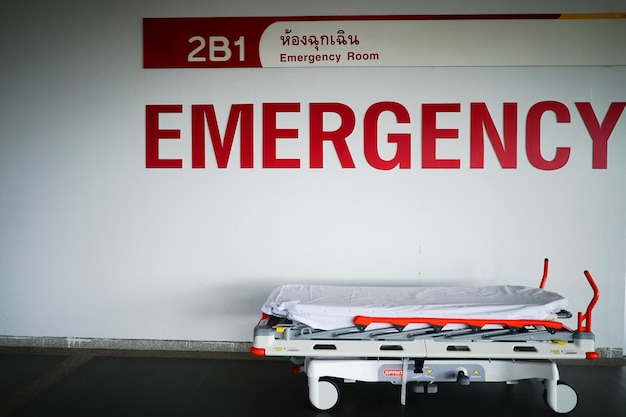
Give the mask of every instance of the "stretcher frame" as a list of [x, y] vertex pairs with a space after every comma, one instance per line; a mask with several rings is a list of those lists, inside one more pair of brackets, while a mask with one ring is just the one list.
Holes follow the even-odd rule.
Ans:
[[[555, 359], [579, 359], [596, 360], [599, 356], [594, 347], [595, 337], [592, 331], [592, 312], [599, 297], [599, 290], [591, 274], [584, 270], [585, 276], [593, 291], [593, 296], [585, 312], [578, 312], [578, 328], [574, 331], [558, 321], [549, 320], [440, 318], [382, 317], [355, 316], [353, 327], [329, 330], [317, 330], [296, 322], [264, 313], [254, 330], [254, 338], [250, 352], [255, 356], [288, 357], [295, 363], [294, 373], [304, 372], [308, 376], [309, 400], [316, 409], [329, 410], [338, 404], [339, 390], [336, 379], [346, 382], [388, 382], [401, 386], [401, 404], [405, 406], [407, 390], [428, 393], [438, 392], [437, 382], [456, 382], [464, 386], [474, 382], [498, 382], [515, 383], [521, 380], [536, 379], [544, 383], [546, 405], [557, 413], [569, 413], [577, 404], [577, 394], [572, 387], [560, 381]], [[544, 289], [548, 274], [548, 259], [545, 259], [540, 289]], [[558, 319], [572, 317], [567, 311], [561, 311]]]

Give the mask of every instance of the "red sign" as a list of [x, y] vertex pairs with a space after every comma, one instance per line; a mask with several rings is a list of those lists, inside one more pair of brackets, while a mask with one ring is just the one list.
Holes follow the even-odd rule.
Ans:
[[[426, 15], [350, 16], [248, 17], [168, 18], [144, 18], [143, 23], [143, 38], [144, 68], [223, 68], [277, 66], [332, 65], [371, 65], [371, 62], [361, 62], [380, 58], [380, 65], [395, 65], [396, 57], [389, 57], [385, 60], [381, 50], [372, 50], [373, 45], [379, 45], [382, 38], [386, 44], [410, 41], [411, 36], [399, 38], [391, 30], [401, 22], [410, 29], [419, 21], [472, 20], [485, 20], [556, 19], [564, 16], [557, 14], [535, 14], [531, 15], [507, 14], [503, 15]], [[350, 29], [360, 31], [360, 40], [357, 33], [348, 33]], [[267, 63], [262, 63], [265, 54]], [[265, 34], [263, 45], [261, 41]]]
[[[528, 14], [340, 16], [256, 17], [160, 18], [145, 18], [143, 22], [144, 68], [212, 68], [261, 67], [360, 66], [429, 66], [450, 65], [449, 61], [438, 59], [439, 51], [445, 50], [464, 65], [615, 65], [624, 65], [623, 25], [612, 23], [626, 17], [623, 13], [606, 14]], [[557, 33], [561, 39], [575, 39], [581, 31], [589, 34], [572, 55], [564, 52], [559, 42], [543, 42]], [[529, 20], [535, 22], [531, 25], [534, 37], [524, 40], [532, 44], [533, 55], [526, 46], [521, 54], [512, 53], [510, 49], [519, 44], [516, 33], [527, 29]], [[433, 36], [434, 30], [441, 26], [444, 33], [450, 33], [450, 24], [445, 21], [453, 21], [456, 29], [451, 36]], [[603, 54], [579, 54], [580, 48], [597, 51], [600, 43], [607, 51]], [[562, 22], [556, 26], [548, 21], [565, 18], [569, 23]], [[614, 21], [608, 24], [598, 24], [600, 19]], [[518, 55], [524, 58], [519, 62], [512, 59]], [[506, 26], [502, 25], [502, 20], [508, 20]], [[545, 21], [537, 26], [537, 21]]]

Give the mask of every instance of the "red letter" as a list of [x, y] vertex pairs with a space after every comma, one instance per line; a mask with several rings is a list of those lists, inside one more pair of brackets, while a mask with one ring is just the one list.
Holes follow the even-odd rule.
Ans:
[[292, 139], [298, 138], [298, 129], [280, 129], [276, 127], [276, 115], [280, 112], [300, 112], [300, 103], [263, 103], [263, 168], [300, 168], [300, 159], [278, 159], [276, 156], [276, 142], [277, 138]]
[[470, 168], [484, 168], [484, 134], [485, 130], [502, 168], [516, 168], [517, 158], [517, 103], [504, 103], [503, 108], [503, 131], [504, 141], [502, 141], [487, 108], [485, 103], [471, 103], [470, 112]]
[[[341, 164], [342, 168], [356, 168], [345, 139], [351, 134], [355, 126], [355, 115], [351, 108], [341, 103], [310, 103], [310, 168], [323, 168], [323, 141], [328, 140], [332, 142]], [[323, 120], [325, 112], [332, 112], [338, 115], [341, 120], [339, 128], [333, 131], [323, 131]]]
[[440, 138], [451, 139], [458, 139], [458, 129], [437, 129], [436, 124], [436, 117], [438, 112], [460, 112], [460, 103], [445, 103], [443, 104], [422, 104], [422, 168], [460, 168], [460, 160], [456, 159], [437, 159], [436, 154], [436, 140]]
[[180, 130], [163, 130], [159, 129], [159, 115], [162, 113], [182, 113], [182, 105], [146, 105], [146, 168], [182, 168], [182, 159], [159, 159], [159, 139], [180, 139]]
[[541, 119], [543, 114], [549, 110], [555, 113], [557, 123], [570, 123], [570, 114], [567, 106], [562, 103], [554, 101], [546, 101], [537, 103], [530, 108], [527, 116], [526, 125], [526, 151], [529, 161], [534, 167], [544, 170], [554, 170], [562, 168], [569, 161], [570, 148], [566, 147], [557, 147], [554, 159], [550, 161], [543, 158], [541, 154], [541, 137], [540, 133], [541, 129]]
[[253, 104], [235, 104], [231, 106], [223, 141], [221, 138], [214, 106], [210, 105], [192, 105], [192, 168], [205, 168], [205, 119], [208, 127], [218, 168], [227, 168], [230, 154], [238, 121], [240, 121], [240, 168], [253, 168]]
[[592, 159], [592, 169], [606, 169], [608, 157], [608, 140], [626, 105], [626, 102], [612, 102], [608, 111], [601, 125], [600, 125], [593, 109], [589, 102], [577, 102], [575, 104], [585, 124], [593, 142]]
[[395, 116], [398, 123], [410, 123], [410, 116], [405, 107], [398, 103], [394, 102], [378, 102], [369, 107], [365, 115], [364, 124], [364, 151], [366, 159], [371, 166], [377, 169], [384, 170], [389, 170], [397, 166], [401, 169], [408, 169], [411, 165], [411, 138], [410, 134], [404, 133], [389, 133], [387, 136], [388, 143], [393, 143], [397, 144], [397, 150], [393, 159], [389, 160], [385, 160], [381, 158], [378, 152], [378, 120], [381, 113], [385, 111], [391, 111]]

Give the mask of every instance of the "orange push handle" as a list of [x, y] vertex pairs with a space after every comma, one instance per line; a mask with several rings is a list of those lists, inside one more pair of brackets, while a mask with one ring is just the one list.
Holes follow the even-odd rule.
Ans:
[[[584, 274], [593, 291], [593, 296], [584, 314], [581, 312], [578, 313], [578, 332], [591, 332], [592, 326], [592, 312], [599, 298], [599, 290], [594, 280], [589, 271], [585, 270]], [[544, 260], [544, 269], [542, 279], [539, 287], [544, 290], [548, 275], [548, 266], [549, 262], [547, 257]]]
[[578, 313], [578, 332], [591, 332], [592, 326], [592, 312], [599, 298], [599, 290], [594, 280], [589, 271], [585, 270], [584, 274], [588, 281], [592, 289], [594, 294], [584, 314], [581, 312]]
[[549, 263], [548, 258], [545, 258], [544, 261], [544, 270], [543, 275], [540, 286], [540, 289], [544, 289], [547, 280], [548, 274], [548, 265]]

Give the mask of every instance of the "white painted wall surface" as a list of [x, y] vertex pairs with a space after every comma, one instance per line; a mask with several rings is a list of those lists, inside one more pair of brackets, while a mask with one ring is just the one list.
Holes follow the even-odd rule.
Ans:
[[[626, 115], [622, 115], [610, 138], [607, 170], [591, 170], [591, 140], [573, 104], [577, 101], [590, 101], [602, 117], [611, 102], [626, 101], [626, 67], [471, 67], [161, 70], [142, 69], [142, 17], [437, 13], [500, 13], [622, 11], [611, 2], [572, 2], [565, 11], [558, 2], [529, 2], [513, 7], [500, 2], [482, 2], [480, 7], [462, 2], [362, 2], [338, 5], [334, 2], [106, 2], [50, 2], [30, 0], [0, 4], [0, 335], [232, 341], [249, 341], [263, 301], [272, 288], [285, 282], [318, 282], [357, 285], [424, 285], [539, 284], [544, 256], [552, 260], [547, 288], [566, 295], [574, 312], [584, 309], [592, 295], [582, 272], [590, 269], [602, 292], [593, 320], [598, 347], [620, 347], [624, 344], [626, 224]], [[228, 169], [216, 169], [209, 154], [206, 169], [190, 169], [190, 106], [214, 103], [223, 122], [232, 103], [255, 104], [255, 169], [237, 168], [238, 144]], [[412, 169], [386, 172], [371, 168], [362, 156], [362, 118], [367, 107], [378, 101], [398, 101], [411, 112], [411, 125], [398, 127], [387, 119], [380, 128], [413, 134]], [[503, 171], [487, 145], [484, 170], [469, 170], [469, 102], [487, 102], [495, 120], [501, 120], [502, 102], [519, 103], [518, 168]], [[349, 105], [357, 114], [357, 125], [349, 144], [357, 169], [341, 169], [331, 149], [325, 151], [325, 169], [308, 170], [308, 104], [312, 102], [339, 102]], [[524, 151], [524, 117], [533, 103], [552, 99], [567, 104], [573, 120], [566, 125], [545, 124], [545, 156], [558, 145], [572, 147], [568, 165], [556, 171], [540, 171], [529, 164]], [[303, 110], [280, 120], [286, 126], [300, 129], [300, 139], [280, 144], [279, 154], [302, 159], [302, 169], [290, 170], [261, 169], [261, 104], [270, 102], [300, 102]], [[440, 156], [461, 159], [459, 170], [425, 170], [421, 168], [421, 103], [461, 102], [461, 112], [441, 118], [442, 127], [459, 128], [459, 139], [440, 144]], [[181, 141], [163, 141], [161, 155], [185, 159], [183, 170], [145, 169], [145, 108], [146, 104], [183, 104], [184, 113], [163, 118], [163, 128], [181, 129]]]

